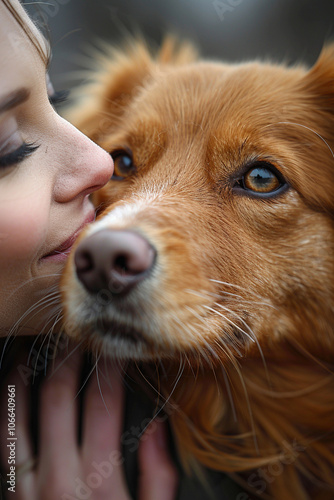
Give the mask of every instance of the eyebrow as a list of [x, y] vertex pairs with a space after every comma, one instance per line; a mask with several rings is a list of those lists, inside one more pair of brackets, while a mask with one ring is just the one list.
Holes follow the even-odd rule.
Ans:
[[10, 93], [6, 96], [5, 97], [0, 99], [0, 113], [2, 113], [11, 109], [12, 109], [28, 100], [28, 99], [30, 95], [30, 91], [26, 88], [19, 88], [19, 89], [15, 91]]

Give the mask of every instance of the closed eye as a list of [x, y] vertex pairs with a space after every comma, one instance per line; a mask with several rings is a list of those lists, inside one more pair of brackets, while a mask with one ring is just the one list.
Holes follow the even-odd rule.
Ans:
[[70, 91], [68, 90], [63, 90], [55, 92], [53, 94], [49, 96], [49, 102], [54, 106], [56, 106], [63, 103], [67, 100], [70, 93]]
[[31, 155], [34, 151], [38, 149], [39, 145], [36, 145], [31, 143], [27, 143], [23, 142], [18, 148], [0, 157], [0, 168], [4, 168], [12, 166], [17, 164], [21, 162], [26, 158]]

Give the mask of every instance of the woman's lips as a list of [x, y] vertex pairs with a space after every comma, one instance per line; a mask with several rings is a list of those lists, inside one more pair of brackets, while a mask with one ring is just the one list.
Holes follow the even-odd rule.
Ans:
[[43, 261], [54, 262], [64, 262], [67, 258], [78, 236], [84, 227], [95, 220], [95, 212], [92, 212], [85, 220], [81, 226], [66, 240], [58, 247], [42, 258]]

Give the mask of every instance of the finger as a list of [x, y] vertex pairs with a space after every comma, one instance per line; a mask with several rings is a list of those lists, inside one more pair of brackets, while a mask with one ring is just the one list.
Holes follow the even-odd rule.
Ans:
[[7, 484], [7, 488], [12, 487], [11, 492], [15, 491], [15, 498], [18, 500], [24, 500], [28, 498], [34, 498], [35, 484], [34, 461], [29, 429], [30, 407], [30, 384], [20, 376], [18, 369], [14, 369], [9, 375], [5, 388], [5, 398], [6, 404], [2, 405], [1, 418], [1, 460], [4, 465], [5, 470], [12, 472], [12, 475], [5, 478], [11, 482]]
[[124, 393], [120, 368], [108, 361], [102, 361], [97, 366], [91, 380], [85, 396], [83, 434], [83, 451], [85, 456], [94, 454], [97, 458], [102, 458], [109, 450], [121, 451], [120, 437], [122, 431], [123, 417]]
[[177, 471], [169, 456], [168, 447], [167, 426], [163, 422], [156, 420], [149, 425], [140, 442], [139, 449], [139, 500], [155, 500], [159, 497], [159, 500], [172, 500], [176, 498], [178, 483], [178, 476]]
[[82, 455], [84, 463], [84, 469], [86, 476], [93, 474], [96, 481], [96, 493], [98, 498], [118, 499], [129, 498], [122, 469], [123, 460], [121, 452], [121, 436], [123, 424], [124, 393], [120, 367], [109, 361], [102, 360], [97, 366], [85, 395], [83, 422], [83, 436]]
[[[67, 489], [79, 471], [78, 458], [77, 428], [78, 424], [78, 412], [76, 396], [78, 392], [82, 358], [80, 353], [76, 347], [72, 346], [69, 351], [62, 358], [58, 358], [53, 368], [42, 386], [40, 397], [40, 456], [38, 474], [39, 480], [44, 482], [45, 490], [50, 490], [50, 483], [55, 491]], [[43, 483], [40, 487], [43, 492]]]

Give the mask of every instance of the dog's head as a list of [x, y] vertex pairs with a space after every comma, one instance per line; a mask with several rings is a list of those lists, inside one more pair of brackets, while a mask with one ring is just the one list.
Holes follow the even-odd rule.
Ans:
[[147, 359], [178, 356], [181, 351], [191, 359], [221, 359], [275, 350], [278, 343], [292, 338], [314, 353], [325, 357], [333, 348], [334, 195], [334, 47], [327, 47], [311, 70], [256, 62], [232, 65], [198, 60], [189, 46], [176, 47], [169, 39], [156, 57], [151, 57], [143, 44], [137, 44], [127, 52], [114, 54], [103, 60], [103, 71], [96, 75], [96, 83], [86, 90], [86, 97], [72, 115], [75, 125], [112, 154], [115, 162], [115, 173], [106, 187], [96, 195], [95, 202], [102, 209], [97, 221], [84, 231], [69, 259], [62, 282], [64, 296], [65, 326], [69, 335], [87, 339], [94, 346], [114, 356]]

